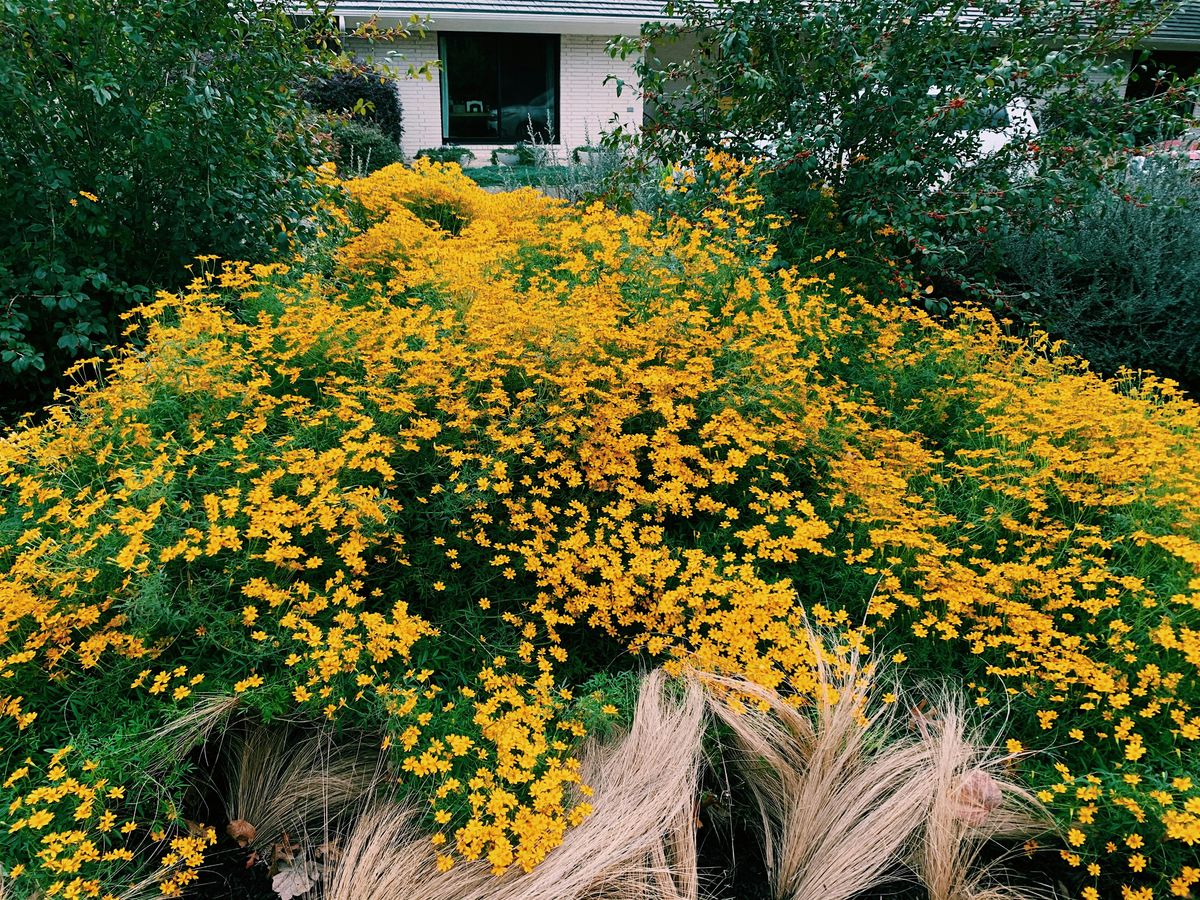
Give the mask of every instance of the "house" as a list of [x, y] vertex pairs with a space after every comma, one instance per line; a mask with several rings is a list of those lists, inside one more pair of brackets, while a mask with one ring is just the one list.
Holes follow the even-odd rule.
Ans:
[[1126, 83], [1125, 95], [1127, 99], [1136, 99], [1148, 96], [1156, 90], [1155, 74], [1160, 71], [1169, 71], [1182, 78], [1190, 78], [1200, 73], [1200, 0], [1184, 0], [1175, 11], [1146, 40], [1145, 47], [1149, 55], [1139, 66], [1139, 78]]
[[[350, 37], [346, 48], [364, 60], [401, 68], [431, 60], [441, 61], [432, 79], [399, 79], [398, 86], [405, 115], [403, 149], [410, 158], [422, 149], [457, 143], [474, 151], [478, 162], [486, 162], [492, 149], [531, 139], [555, 147], [560, 158], [597, 137], [616, 120], [635, 127], [641, 124], [643, 111], [631, 60], [612, 59], [605, 46], [614, 35], [636, 35], [642, 23], [663, 17], [660, 0], [616, 0], [602, 4], [589, 0], [379, 0], [336, 4], [347, 33], [376, 15], [381, 27], [406, 21], [412, 14], [431, 17], [433, 30], [425, 36], [392, 43], [370, 43]], [[620, 93], [610, 75], [627, 83]]]
[[[347, 49], [364, 60], [401, 68], [435, 59], [441, 63], [431, 79], [399, 79], [398, 86], [405, 117], [403, 149], [410, 158], [422, 149], [454, 144], [467, 146], [484, 165], [493, 149], [531, 139], [551, 146], [562, 160], [574, 149], [595, 139], [616, 121], [635, 128], [643, 122], [643, 103], [637, 91], [632, 59], [613, 59], [605, 50], [610, 37], [637, 34], [643, 22], [664, 19], [661, 0], [420, 0], [353, 0], [335, 4], [346, 33], [375, 17], [383, 27], [405, 22], [413, 15], [432, 19], [431, 32], [397, 43], [371, 43], [351, 37]], [[1179, 8], [1145, 43], [1151, 54], [1139, 77], [1125, 85], [1126, 95], [1133, 100], [1156, 89], [1154, 73], [1165, 67], [1186, 78], [1200, 71], [1200, 0], [1183, 0]], [[618, 79], [627, 86], [618, 93]]]

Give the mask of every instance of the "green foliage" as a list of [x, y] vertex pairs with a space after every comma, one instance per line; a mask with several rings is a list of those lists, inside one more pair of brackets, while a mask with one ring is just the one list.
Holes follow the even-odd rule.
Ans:
[[[827, 247], [831, 238], [865, 258], [911, 260], [923, 269], [986, 279], [997, 266], [993, 239], [1010, 224], [1022, 228], [1089, 194], [1113, 159], [1144, 136], [1169, 133], [1183, 122], [1179, 99], [1195, 94], [1196, 80], [1176, 82], [1168, 95], [1127, 105], [1120, 94], [1130, 48], [1168, 11], [1152, 0], [1087, 7], [1064, 0], [995, 0], [970, 13], [932, 0], [757, 0], [673, 0], [666, 10], [676, 21], [648, 23], [637, 39], [617, 39], [610, 48], [614, 56], [635, 54], [634, 63], [649, 110], [640, 135], [609, 134], [607, 143], [633, 142], [647, 171], [666, 162], [698, 158], [707, 148], [722, 147], [744, 158], [766, 154], [767, 192], [795, 221], [792, 238], [799, 258]], [[985, 154], [981, 132], [997, 130], [997, 111], [1023, 106], [1039, 116], [1015, 115], [1004, 147]]]
[[533, 142], [522, 141], [511, 147], [498, 147], [491, 151], [490, 157], [492, 165], [499, 165], [498, 156], [502, 154], [512, 155], [516, 157], [516, 165], [524, 167], [536, 167], [545, 165], [550, 162], [551, 155], [549, 149], [541, 144]]
[[644, 673], [634, 670], [610, 671], [597, 672], [585, 681], [576, 692], [577, 698], [570, 710], [571, 716], [581, 722], [588, 734], [600, 740], [629, 727], [632, 721]]
[[402, 161], [403, 154], [399, 145], [376, 127], [358, 122], [339, 119], [332, 123], [332, 132], [337, 149], [336, 160], [339, 172], [354, 177], [362, 177], [385, 166]]
[[1166, 163], [1133, 169], [1105, 185], [1090, 201], [1027, 233], [1012, 236], [1000, 245], [1016, 295], [1010, 301], [1018, 312], [1067, 339], [1073, 349], [1103, 371], [1114, 372], [1121, 368], [1149, 369], [1174, 377], [1194, 390], [1200, 388], [1200, 182], [1197, 173]]
[[462, 163], [476, 158], [474, 153], [465, 147], [453, 145], [448, 145], [439, 147], [422, 149], [415, 155], [419, 159], [425, 158], [437, 162], [447, 162]]
[[349, 114], [372, 124], [381, 133], [397, 144], [402, 138], [402, 109], [395, 82], [388, 73], [361, 66], [351, 71], [337, 72], [311, 81], [305, 89], [305, 96], [315, 108], [328, 112]]
[[550, 152], [547, 147], [537, 142], [523, 141], [515, 144], [514, 151], [517, 155], [519, 164], [529, 166], [539, 166], [547, 164], [550, 160]]
[[44, 401], [70, 360], [93, 354], [119, 337], [119, 314], [161, 286], [179, 285], [196, 254], [265, 258], [272, 249], [286, 248], [312, 206], [315, 180], [306, 170], [322, 160], [316, 131], [304, 122], [305, 105], [294, 87], [312, 63], [312, 43], [327, 23], [320, 15], [296, 26], [283, 0], [231, 0], [227, 3], [182, 3], [177, 0], [59, 0], [53, 3], [4, 0], [0, 7], [0, 242], [0, 391], [11, 398], [7, 413]]

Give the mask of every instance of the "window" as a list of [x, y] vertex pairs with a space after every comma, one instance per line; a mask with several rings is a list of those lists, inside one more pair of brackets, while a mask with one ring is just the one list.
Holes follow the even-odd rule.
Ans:
[[1175, 80], [1183, 80], [1195, 76], [1200, 68], [1200, 52], [1192, 51], [1170, 51], [1154, 50], [1149, 53], [1135, 56], [1131, 76], [1126, 89], [1126, 99], [1139, 99], [1159, 94], [1171, 87]]
[[[1156, 49], [1135, 55], [1125, 94], [1126, 100], [1136, 100], [1159, 95], [1178, 85], [1179, 81], [1194, 77], [1200, 70], [1200, 51], [1165, 51]], [[1164, 130], [1142, 130], [1136, 134], [1137, 143], [1143, 143], [1178, 137], [1183, 123], [1177, 123], [1177, 127]], [[1183, 98], [1175, 108], [1181, 119], [1191, 118], [1193, 114], [1193, 105], [1190, 99]]]
[[535, 139], [550, 143], [558, 134], [559, 35], [531, 35], [488, 33], [441, 33], [440, 50], [442, 66], [443, 140], [448, 143], [506, 143]]

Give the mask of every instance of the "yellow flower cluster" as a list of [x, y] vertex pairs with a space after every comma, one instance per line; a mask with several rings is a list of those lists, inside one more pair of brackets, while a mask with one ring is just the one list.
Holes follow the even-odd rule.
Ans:
[[[113, 900], [141, 880], [135, 863], [139, 856], [166, 842], [166, 832], [146, 833], [146, 829], [127, 815], [129, 804], [125, 787], [95, 775], [100, 763], [94, 760], [75, 761], [74, 747], [69, 746], [53, 752], [43, 766], [28, 758], [8, 775], [3, 786], [15, 794], [7, 809], [6, 856], [20, 842], [32, 849], [27, 861], [10, 865], [5, 874], [12, 882], [30, 878], [35, 871], [46, 876], [44, 896], [75, 900], [98, 898]], [[163, 896], [178, 896], [183, 886], [195, 880], [206, 849], [216, 842], [214, 830], [195, 826], [195, 833], [171, 838], [168, 849], [148, 883], [157, 885]]]
[[[188, 704], [196, 684], [385, 730], [400, 780], [426, 796], [443, 860], [486, 858], [496, 871], [536, 865], [589, 810], [573, 753], [584, 733], [568, 689], [614, 660], [638, 654], [666, 667], [742, 675], [803, 700], [815, 689], [808, 625], [839, 630], [848, 648], [885, 650], [906, 678], [964, 676], [977, 704], [1020, 709], [1019, 748], [1054, 751], [1023, 766], [1066, 824], [1066, 861], [1136, 892], [1158, 883], [1188, 897], [1200, 833], [1198, 670], [1200, 651], [1200, 408], [1151, 378], [1106, 383], [1044, 342], [1015, 341], [987, 312], [967, 311], [946, 326], [906, 301], [871, 300], [835, 275], [780, 267], [769, 238], [776, 226], [741, 164], [713, 153], [704, 172], [680, 175], [680, 186], [706, 185], [707, 207], [688, 219], [573, 208], [529, 190], [487, 195], [451, 165], [391, 166], [346, 187], [367, 221], [319, 273], [229, 265], [142, 310], [145, 350], [129, 352], [44, 424], [12, 434], [0, 450], [4, 521], [21, 523], [0, 559], [0, 675], [8, 680], [0, 708], [15, 735], [35, 730], [34, 678], [95, 678], [103, 655], [147, 701]], [[172, 848], [189, 869], [198, 846]]]

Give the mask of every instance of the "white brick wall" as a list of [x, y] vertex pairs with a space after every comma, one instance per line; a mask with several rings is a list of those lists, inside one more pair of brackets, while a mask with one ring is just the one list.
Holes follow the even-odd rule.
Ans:
[[[589, 134], [594, 143], [602, 132], [612, 128], [614, 115], [623, 125], [641, 126], [643, 110], [642, 100], [636, 88], [637, 82], [633, 70], [633, 59], [613, 59], [605, 51], [607, 37], [588, 35], [562, 35], [560, 49], [560, 128], [562, 132], [560, 142], [566, 153], [585, 143], [585, 134]], [[625, 86], [618, 98], [615, 83], [605, 84], [605, 77], [611, 74], [624, 80]]]
[[[632, 60], [611, 59], [605, 51], [607, 40], [605, 36], [566, 34], [560, 36], [560, 126], [556, 150], [560, 158], [566, 158], [574, 148], [584, 144], [588, 134], [595, 141], [603, 130], [611, 129], [614, 116], [622, 123], [637, 126], [642, 122], [642, 101], [637, 92]], [[398, 70], [397, 86], [403, 109], [403, 151], [411, 158], [421, 149], [439, 146], [442, 142], [440, 73], [434, 72], [431, 80], [406, 78], [403, 74], [409, 64], [416, 65], [439, 58], [436, 33], [422, 38], [415, 38], [392, 45], [372, 44], [350, 40], [350, 49], [356, 56]], [[487, 164], [494, 145], [473, 145], [469, 147], [477, 156], [475, 164]], [[604, 84], [609, 73], [624, 80], [625, 86], [618, 98], [615, 83]]]
[[406, 77], [405, 73], [409, 65], [417, 66], [430, 61], [437, 62], [439, 53], [436, 35], [428, 34], [423, 38], [413, 38], [389, 44], [349, 40], [349, 49], [356, 57], [393, 70], [397, 77], [397, 87], [402, 106], [403, 128], [402, 147], [407, 157], [412, 158], [419, 149], [439, 146], [442, 142], [440, 73], [433, 71], [431, 79]]

